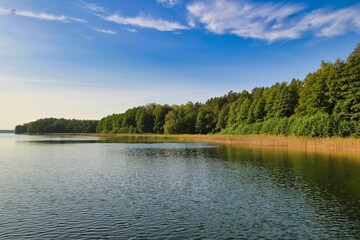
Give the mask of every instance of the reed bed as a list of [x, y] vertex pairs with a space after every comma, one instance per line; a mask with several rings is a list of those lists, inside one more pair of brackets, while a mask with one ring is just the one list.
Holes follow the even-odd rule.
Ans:
[[180, 136], [180, 138], [198, 140], [198, 141], [211, 142], [227, 144], [235, 145], [254, 146], [282, 147], [301, 149], [326, 149], [350, 151], [360, 151], [360, 139], [352, 138], [318, 138], [296, 137], [281, 136], [265, 135], [209, 135], [201, 136], [194, 135], [196, 136]]
[[[175, 135], [153, 134], [80, 134], [84, 136], [91, 136], [113, 138], [128, 138], [141, 140], [142, 139], [152, 140], [150, 139], [158, 140], [182, 142], [199, 142], [223, 144], [230, 145], [254, 147], [278, 147], [299, 150], [308, 150], [352, 152], [353, 153], [360, 154], [360, 138], [320, 138], [298, 137], [286, 136], [264, 135], [224, 135], [220, 134], [208, 135]], [[72, 135], [80, 135], [78, 134], [69, 134]]]

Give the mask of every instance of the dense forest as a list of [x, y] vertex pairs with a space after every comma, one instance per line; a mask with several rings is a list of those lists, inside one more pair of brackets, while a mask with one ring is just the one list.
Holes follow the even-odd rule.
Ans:
[[46, 118], [44, 119], [40, 119], [36, 121], [16, 126], [15, 131], [16, 134], [21, 134], [25, 133], [29, 134], [42, 133], [95, 133], [98, 121], [94, 120], [74, 120], [76, 119], [69, 120], [61, 118], [62, 119], [50, 118]]
[[[181, 105], [162, 105], [154, 103], [129, 109], [123, 113], [113, 114], [103, 118], [97, 123], [96, 133], [128, 133], [203, 134], [217, 133], [228, 134], [267, 134], [318, 137], [337, 137], [360, 136], [360, 43], [346, 60], [337, 60], [333, 62], [322, 62], [320, 67], [317, 71], [308, 74], [303, 81], [295, 79], [289, 82], [276, 83], [270, 87], [256, 87], [250, 92], [245, 90], [239, 93], [232, 91], [221, 97], [215, 97], [208, 100], [204, 103], [195, 103], [191, 102]], [[52, 132], [56, 132], [51, 121], [40, 129], [34, 126], [41, 126], [44, 120], [39, 120], [35, 122], [16, 127], [18, 133], [47, 132], [47, 126]], [[75, 128], [70, 124], [68, 129], [60, 128], [61, 132], [86, 132], [81, 128]]]

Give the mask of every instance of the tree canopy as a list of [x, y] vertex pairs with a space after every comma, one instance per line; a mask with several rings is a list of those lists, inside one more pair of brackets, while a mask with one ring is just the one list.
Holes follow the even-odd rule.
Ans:
[[[43, 118], [45, 119], [40, 119], [33, 122], [28, 123], [21, 125], [17, 125], [15, 128], [15, 134], [21, 134], [25, 133], [30, 134], [53, 133], [95, 133], [98, 125], [98, 121], [94, 120], [74, 120], [76, 119], [69, 120], [61, 118], [62, 119], [50, 118]], [[107, 129], [111, 129], [110, 125]]]

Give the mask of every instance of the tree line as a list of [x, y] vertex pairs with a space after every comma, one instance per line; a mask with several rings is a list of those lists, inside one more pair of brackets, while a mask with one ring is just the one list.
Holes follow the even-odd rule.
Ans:
[[62, 119], [50, 118], [46, 118], [44, 119], [40, 119], [33, 122], [28, 123], [21, 125], [17, 125], [15, 128], [15, 133], [18, 134], [25, 134], [23, 133], [31, 134], [54, 133], [95, 133], [97, 125], [99, 121], [95, 120], [74, 120], [76, 119], [69, 120], [61, 118]]
[[270, 87], [256, 87], [249, 92], [245, 90], [239, 93], [231, 91], [223, 96], [211, 98], [204, 103], [190, 102], [180, 105], [162, 105], [154, 103], [129, 109], [123, 113], [113, 114], [103, 118], [97, 123], [96, 133], [136, 133], [179, 134], [211, 134], [215, 133], [230, 134], [268, 134], [319, 137], [337, 137], [360, 136], [360, 43], [352, 52], [345, 61], [339, 59], [334, 62], [322, 62], [318, 70], [308, 74], [303, 81], [295, 79], [289, 82], [276, 83]]

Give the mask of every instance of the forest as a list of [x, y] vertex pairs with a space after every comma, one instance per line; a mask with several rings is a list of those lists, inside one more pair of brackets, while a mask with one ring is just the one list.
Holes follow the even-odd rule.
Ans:
[[105, 117], [98, 121], [87, 121], [56, 119], [41, 119], [31, 123], [16, 126], [16, 133], [76, 132], [82, 133], [86, 132], [107, 133], [133, 133], [180, 134], [266, 134], [292, 136], [325, 137], [337, 137], [360, 136], [360, 43], [344, 61], [339, 59], [334, 62], [328, 62], [322, 61], [319, 69], [307, 75], [304, 80], [293, 79], [289, 82], [276, 83], [269, 87], [256, 87], [251, 91], [233, 92], [231, 91], [223, 96], [208, 99], [205, 103], [191, 102], [180, 105], [162, 105], [154, 103], [129, 109], [123, 113], [113, 114]]
[[69, 120], [61, 118], [62, 119], [50, 118], [46, 118], [44, 119], [40, 119], [33, 122], [28, 123], [21, 125], [17, 125], [15, 128], [15, 133], [18, 134], [25, 134], [23, 133], [31, 134], [54, 133], [95, 133], [97, 128], [98, 120], [74, 120], [76, 119]]

